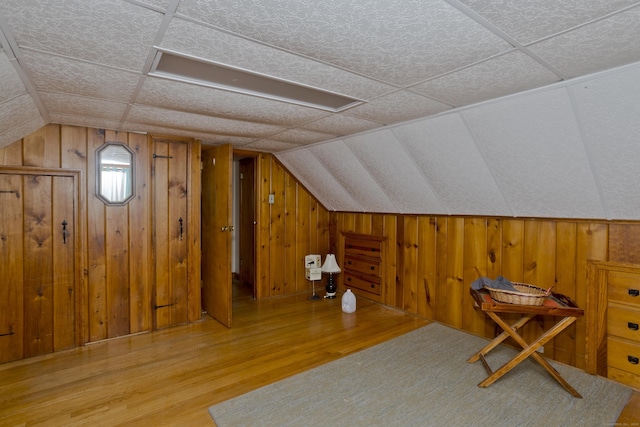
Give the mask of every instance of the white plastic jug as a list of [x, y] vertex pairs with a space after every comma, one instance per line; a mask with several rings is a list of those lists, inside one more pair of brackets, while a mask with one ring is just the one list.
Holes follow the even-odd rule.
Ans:
[[346, 313], [352, 313], [356, 311], [356, 298], [354, 294], [352, 293], [350, 289], [347, 289], [345, 293], [343, 294], [341, 302], [342, 302], [342, 311]]

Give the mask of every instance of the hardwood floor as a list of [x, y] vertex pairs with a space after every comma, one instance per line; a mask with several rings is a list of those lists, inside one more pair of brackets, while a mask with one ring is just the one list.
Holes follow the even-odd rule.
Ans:
[[[104, 426], [215, 426], [206, 409], [211, 405], [377, 344], [425, 325], [427, 321], [360, 299], [355, 314], [342, 314], [339, 299], [331, 300], [309, 301], [306, 294], [261, 301], [253, 301], [243, 289], [234, 300], [234, 328], [228, 329], [206, 315], [201, 322], [160, 331], [101, 342], [73, 350], [0, 365], [0, 426], [68, 426], [81, 425]], [[620, 418], [620, 425], [640, 425], [640, 399], [637, 392]]]

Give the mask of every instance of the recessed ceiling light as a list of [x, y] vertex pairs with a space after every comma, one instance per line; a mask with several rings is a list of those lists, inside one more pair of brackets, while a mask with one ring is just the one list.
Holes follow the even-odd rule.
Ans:
[[177, 81], [186, 82], [233, 92], [287, 102], [334, 112], [338, 112], [362, 103], [363, 101], [327, 91], [291, 82], [262, 74], [241, 69], [222, 64], [172, 52], [158, 50], [152, 66], [149, 75]]

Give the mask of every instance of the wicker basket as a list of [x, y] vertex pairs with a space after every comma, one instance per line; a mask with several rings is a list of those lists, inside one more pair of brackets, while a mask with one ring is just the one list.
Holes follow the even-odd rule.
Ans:
[[537, 287], [529, 284], [513, 282], [513, 286], [518, 290], [517, 292], [513, 291], [485, 287], [489, 292], [492, 298], [493, 299], [498, 302], [515, 304], [537, 306], [542, 305], [547, 295], [546, 290]]

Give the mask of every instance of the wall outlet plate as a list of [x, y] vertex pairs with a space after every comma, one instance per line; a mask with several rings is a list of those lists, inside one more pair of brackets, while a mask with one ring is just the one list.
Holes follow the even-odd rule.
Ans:
[[271, 204], [275, 203], [275, 195], [273, 194], [269, 194], [268, 199], [269, 204]]

